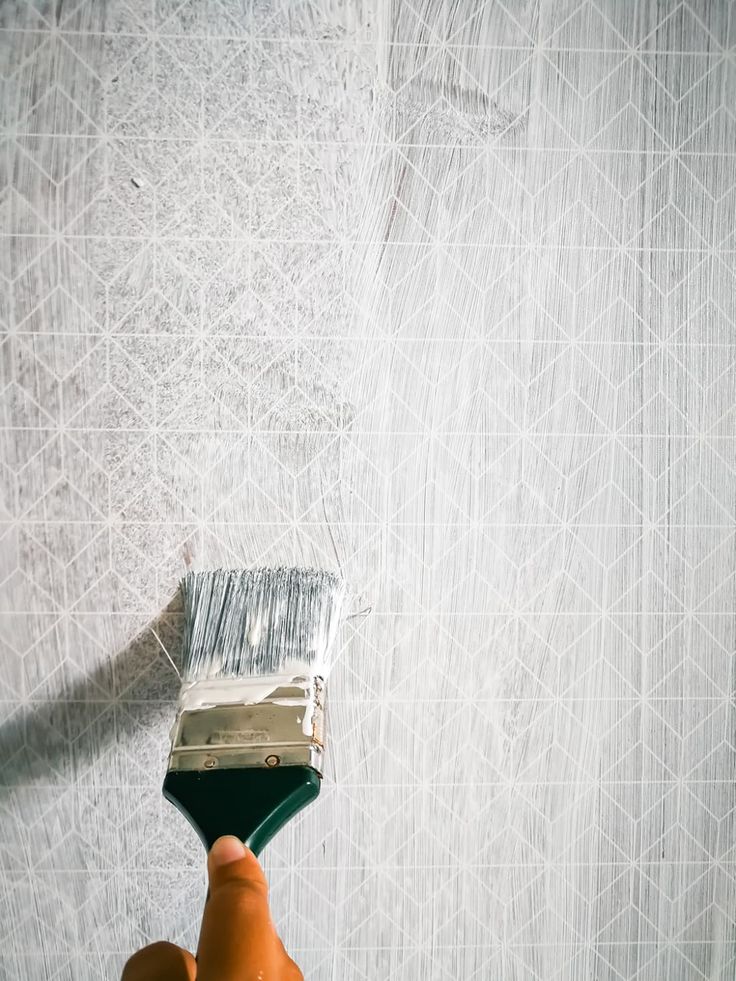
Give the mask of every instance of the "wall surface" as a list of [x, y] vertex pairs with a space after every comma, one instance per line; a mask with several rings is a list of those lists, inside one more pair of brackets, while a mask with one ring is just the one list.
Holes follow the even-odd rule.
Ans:
[[278, 926], [309, 981], [553, 981], [732, 981], [736, 968], [736, 706], [734, 702], [736, 436], [736, 9], [719, 0], [401, 0], [304, 0], [7, 0], [0, 7], [3, 88], [0, 154], [0, 864], [0, 978], [113, 979], [130, 951], [160, 937], [193, 946], [204, 896], [203, 855], [186, 823], [159, 794], [178, 684], [149, 627], [177, 657], [180, 619], [176, 585], [185, 569], [291, 562], [342, 568], [353, 591], [351, 618], [330, 684], [329, 772], [322, 797], [269, 847], [266, 858]]

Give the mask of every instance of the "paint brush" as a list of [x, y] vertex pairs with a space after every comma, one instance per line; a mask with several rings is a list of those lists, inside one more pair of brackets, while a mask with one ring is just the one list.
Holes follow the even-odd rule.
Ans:
[[330, 573], [312, 569], [282, 568], [191, 572], [182, 581], [185, 621], [182, 682], [163, 793], [189, 820], [208, 849], [220, 835], [236, 835], [257, 855], [278, 830], [320, 792], [323, 752], [324, 685], [345, 595], [345, 581]]

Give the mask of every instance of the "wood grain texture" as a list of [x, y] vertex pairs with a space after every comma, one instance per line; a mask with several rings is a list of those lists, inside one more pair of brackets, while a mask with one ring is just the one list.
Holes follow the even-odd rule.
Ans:
[[288, 948], [310, 979], [732, 980], [736, 955], [734, 664], [736, 400], [734, 12], [730, 3], [610, 0], [332, 3], [118, 0], [55, 4], [39, 0], [0, 7], [3, 95], [0, 351], [0, 857], [3, 879], [0, 978], [113, 978], [130, 951], [154, 938], [194, 944], [203, 891], [202, 855], [186, 824], [159, 795], [177, 682], [148, 627], [175, 653], [181, 618], [175, 585], [186, 568], [298, 561], [342, 568], [366, 617], [345, 624], [343, 655], [329, 682], [329, 777], [320, 800], [277, 839], [266, 857], [275, 911]]

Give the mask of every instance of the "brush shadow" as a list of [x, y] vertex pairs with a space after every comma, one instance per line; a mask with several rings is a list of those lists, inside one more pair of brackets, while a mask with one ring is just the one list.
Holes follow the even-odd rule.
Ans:
[[[151, 769], [164, 773], [168, 744], [162, 734], [173, 721], [175, 704], [181, 681], [151, 631], [158, 635], [176, 662], [180, 654], [183, 619], [181, 595], [178, 589], [165, 608], [111, 659], [103, 661], [84, 677], [73, 680], [48, 697], [34, 698], [19, 707], [0, 728], [0, 793], [32, 783], [56, 786], [82, 782], [99, 784], [105, 776], [116, 785], [126, 785], [129, 776], [119, 764], [125, 754], [122, 750], [132, 744], [140, 744], [139, 761], [146, 757], [146, 765], [140, 767], [141, 780], [151, 781]], [[98, 765], [103, 755], [106, 759], [106, 766]]]

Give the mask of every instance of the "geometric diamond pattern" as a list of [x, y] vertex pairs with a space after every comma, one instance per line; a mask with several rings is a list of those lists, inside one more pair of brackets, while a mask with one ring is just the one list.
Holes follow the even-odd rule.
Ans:
[[322, 796], [270, 845], [265, 857], [279, 930], [307, 977], [372, 979], [730, 979], [736, 970], [734, 495], [736, 468], [736, 315], [733, 14], [730, 3], [496, 0], [332, 5], [304, 0], [75, 0], [65, 5], [23, 0], [0, 15], [4, 57], [0, 170], [0, 832], [4, 904], [0, 977], [71, 979], [115, 977], [130, 951], [157, 938], [194, 945], [204, 895], [201, 845], [159, 792], [178, 682], [150, 629], [176, 657], [182, 619], [175, 585], [187, 567], [288, 562], [341, 565], [368, 616], [348, 619], [330, 689], [328, 771]]

